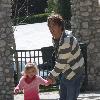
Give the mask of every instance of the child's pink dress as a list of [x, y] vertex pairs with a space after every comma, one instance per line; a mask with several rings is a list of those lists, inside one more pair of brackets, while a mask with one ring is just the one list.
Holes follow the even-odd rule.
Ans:
[[40, 76], [36, 75], [36, 76], [33, 81], [32, 79], [32, 82], [28, 83], [25, 81], [25, 77], [23, 75], [21, 78], [18, 85], [17, 85], [15, 89], [19, 89], [22, 90], [23, 88], [24, 92], [24, 100], [40, 100], [39, 95], [39, 85], [46, 85], [47, 86], [48, 85], [48, 81], [44, 79]]

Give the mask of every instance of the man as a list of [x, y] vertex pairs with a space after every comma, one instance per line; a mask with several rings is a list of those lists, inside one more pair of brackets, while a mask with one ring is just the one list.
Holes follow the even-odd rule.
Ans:
[[60, 83], [60, 100], [77, 100], [77, 98], [79, 94], [80, 87], [80, 83], [82, 79], [83, 68], [84, 64], [84, 60], [82, 55], [81, 52], [78, 41], [77, 40], [72, 34], [72, 32], [70, 31], [65, 30], [64, 25], [64, 21], [60, 15], [56, 14], [54, 15], [50, 15], [52, 16], [48, 17], [48, 26], [50, 31], [52, 35], [55, 51], [56, 58], [55, 65], [54, 69], [51, 71], [48, 77], [48, 81], [52, 81], [52, 83], [55, 83], [56, 80], [59, 75], [60, 74], [61, 74]]

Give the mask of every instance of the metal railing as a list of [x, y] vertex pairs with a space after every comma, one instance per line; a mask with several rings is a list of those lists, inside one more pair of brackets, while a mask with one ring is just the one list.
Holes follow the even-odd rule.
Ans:
[[34, 60], [37, 64], [41, 63], [39, 62], [42, 61], [42, 57], [41, 50], [39, 49], [35, 50], [16, 50], [15, 53], [16, 55], [13, 57], [17, 59], [15, 60], [14, 58], [14, 62], [18, 63], [17, 67], [18, 65], [20, 69], [22, 71], [24, 66], [23, 67], [23, 63], [25, 65], [28, 61], [34, 62]]

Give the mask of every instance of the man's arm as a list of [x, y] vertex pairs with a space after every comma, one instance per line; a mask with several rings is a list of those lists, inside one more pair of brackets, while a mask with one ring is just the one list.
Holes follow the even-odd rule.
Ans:
[[[66, 66], [67, 68], [67, 60], [70, 58], [71, 54], [71, 49], [70, 40], [70, 36], [69, 39], [68, 37], [66, 41], [65, 39], [65, 41], [60, 47], [59, 45], [58, 55], [55, 65], [54, 69], [51, 71], [48, 77], [50, 79], [51, 79], [54, 83], [56, 79], [59, 75], [64, 69]], [[69, 70], [69, 65], [68, 68]]]

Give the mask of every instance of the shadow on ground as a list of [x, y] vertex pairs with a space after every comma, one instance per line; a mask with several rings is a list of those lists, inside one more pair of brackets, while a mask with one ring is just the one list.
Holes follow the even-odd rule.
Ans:
[[[81, 93], [78, 98], [77, 100], [100, 100], [100, 92], [84, 92], [86, 93]], [[50, 92], [40, 93], [40, 100], [59, 100], [59, 92], [57, 91], [53, 92]], [[14, 100], [24, 100], [23, 95], [24, 94], [18, 94], [20, 95], [15, 95], [14, 98]]]

